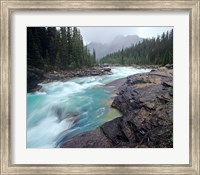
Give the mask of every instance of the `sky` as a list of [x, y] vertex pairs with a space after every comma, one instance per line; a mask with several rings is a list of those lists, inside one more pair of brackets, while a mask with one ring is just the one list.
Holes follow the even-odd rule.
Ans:
[[112, 41], [116, 36], [121, 35], [127, 36], [128, 35], [137, 35], [142, 38], [148, 38], [157, 37], [157, 35], [161, 35], [162, 33], [172, 29], [174, 27], [77, 27], [79, 28], [85, 44], [89, 44], [91, 42], [95, 42], [106, 43]]

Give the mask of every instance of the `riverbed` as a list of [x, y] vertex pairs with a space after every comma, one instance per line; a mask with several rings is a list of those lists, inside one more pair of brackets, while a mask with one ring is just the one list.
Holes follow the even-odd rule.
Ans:
[[106, 86], [105, 85], [115, 80], [139, 73], [149, 72], [151, 69], [138, 69], [131, 67], [112, 67], [112, 75], [107, 75], [88, 77], [73, 78], [66, 82], [61, 82], [61, 81], [43, 84], [39, 84], [42, 86], [42, 92], [27, 93], [27, 148], [52, 148], [59, 147], [64, 141], [68, 140], [77, 135], [94, 129], [106, 122], [121, 116], [120, 112], [115, 109], [110, 107], [112, 101], [113, 89]]

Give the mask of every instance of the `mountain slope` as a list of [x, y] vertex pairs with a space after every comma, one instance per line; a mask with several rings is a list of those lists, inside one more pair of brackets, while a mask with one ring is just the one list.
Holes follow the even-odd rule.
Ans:
[[92, 52], [94, 48], [96, 52], [96, 56], [98, 60], [99, 59], [107, 55], [107, 54], [115, 52], [123, 48], [125, 48], [142, 41], [143, 39], [136, 35], [128, 35], [126, 36], [120, 35], [116, 37], [109, 43], [104, 44], [96, 42], [92, 42], [87, 45], [88, 49]]

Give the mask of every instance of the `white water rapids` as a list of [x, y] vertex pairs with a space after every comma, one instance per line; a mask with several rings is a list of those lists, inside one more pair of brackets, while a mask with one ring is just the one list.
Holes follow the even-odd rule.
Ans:
[[126, 77], [133, 74], [142, 73], [150, 71], [149, 69], [138, 69], [130, 67], [112, 67], [112, 71], [113, 75], [109, 75], [86, 77], [74, 78], [66, 82], [54, 82], [45, 84], [41, 84], [43, 92], [27, 93], [27, 148], [47, 148], [58, 147], [63, 141], [71, 138], [81, 133], [92, 130], [106, 122], [120, 116], [120, 113], [116, 110], [110, 108], [109, 100], [112, 94], [112, 90], [104, 87], [104, 85], [115, 80]]

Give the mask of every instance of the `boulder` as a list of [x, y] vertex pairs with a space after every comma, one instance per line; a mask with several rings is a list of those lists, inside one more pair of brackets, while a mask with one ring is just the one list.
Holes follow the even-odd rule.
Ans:
[[27, 92], [32, 92], [40, 89], [42, 87], [37, 84], [40, 83], [44, 78], [43, 73], [44, 72], [39, 69], [35, 68], [28, 68], [27, 71]]
[[106, 71], [110, 72], [111, 70], [111, 68], [109, 67], [104, 67], [103, 70]]
[[173, 64], [169, 64], [165, 65], [165, 67], [169, 69], [173, 69]]
[[91, 72], [92, 77], [93, 76], [100, 75], [100, 72], [94, 71], [95, 72]]

